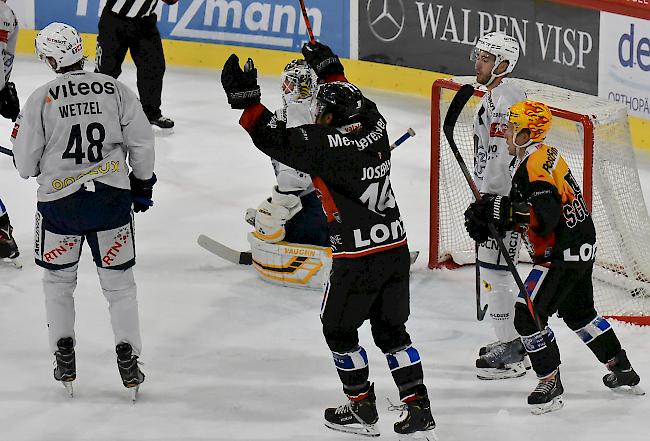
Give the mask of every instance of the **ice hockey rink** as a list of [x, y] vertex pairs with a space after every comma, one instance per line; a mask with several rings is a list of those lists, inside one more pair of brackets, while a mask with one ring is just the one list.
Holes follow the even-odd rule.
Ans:
[[[146, 378], [135, 406], [119, 378], [107, 308], [88, 249], [83, 252], [76, 295], [77, 376], [74, 399], [52, 377], [53, 356], [49, 353], [40, 270], [32, 260], [33, 223], [36, 201], [36, 181], [20, 179], [9, 157], [0, 156], [0, 196], [8, 209], [24, 265], [21, 270], [0, 266], [0, 441], [113, 441], [286, 440], [317, 441], [366, 439], [325, 429], [322, 418], [323, 408], [342, 404], [345, 399], [328, 349], [320, 332], [320, 293], [268, 285], [259, 279], [250, 267], [236, 266], [210, 254], [196, 244], [197, 235], [205, 234], [239, 249], [248, 249], [243, 212], [269, 195], [274, 178], [268, 158], [256, 149], [238, 122], [240, 112], [229, 109], [216, 71], [167, 68], [163, 94], [163, 112], [177, 122], [174, 136], [156, 138], [156, 171], [159, 180], [154, 190], [155, 205], [149, 212], [136, 214], [137, 248], [136, 277], [144, 348], [141, 359]], [[478, 381], [473, 366], [479, 347], [494, 338], [489, 323], [475, 321], [474, 269], [427, 270], [429, 161], [429, 101], [422, 98], [365, 90], [385, 115], [392, 140], [412, 126], [418, 135], [395, 150], [392, 160], [392, 184], [408, 233], [410, 248], [422, 253], [412, 272], [409, 330], [422, 358], [439, 440], [585, 441], [595, 439], [638, 441], [650, 439], [650, 398], [615, 394], [601, 383], [606, 370], [579, 339], [557, 317], [550, 320], [561, 351], [565, 407], [558, 412], [533, 417], [525, 400], [537, 383], [532, 371], [522, 378], [497, 381]], [[373, 344], [367, 324], [361, 329], [361, 343], [368, 351], [371, 379], [375, 382], [382, 440], [398, 440], [391, 426], [400, 412], [389, 412], [387, 398], [397, 403], [398, 396], [383, 355]], [[613, 324], [646, 390], [650, 392], [650, 329]], [[34, 58], [17, 58], [12, 76], [23, 104], [32, 90], [53, 78], [52, 70]], [[272, 109], [280, 104], [278, 78], [262, 77], [262, 102]], [[646, 204], [650, 205], [650, 156], [636, 151]], [[0, 145], [9, 147], [12, 124], [0, 119]], [[135, 70], [127, 64], [120, 79], [135, 89]]]

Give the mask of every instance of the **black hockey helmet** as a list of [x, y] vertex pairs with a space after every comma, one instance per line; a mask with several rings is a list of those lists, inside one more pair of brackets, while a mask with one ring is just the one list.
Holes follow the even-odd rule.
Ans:
[[320, 84], [316, 96], [316, 107], [314, 114], [316, 121], [325, 113], [332, 113], [333, 117], [332, 125], [337, 128], [351, 123], [358, 122], [364, 99], [362, 92], [357, 87], [350, 83], [346, 82], [336, 81], [336, 82]]

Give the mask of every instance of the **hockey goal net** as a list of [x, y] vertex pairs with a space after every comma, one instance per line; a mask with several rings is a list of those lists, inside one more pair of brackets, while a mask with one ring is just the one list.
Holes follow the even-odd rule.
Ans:
[[[550, 106], [554, 116], [553, 125], [544, 143], [558, 147], [580, 184], [586, 201], [591, 210], [596, 229], [598, 248], [593, 280], [596, 308], [603, 315], [638, 324], [650, 325], [650, 222], [644, 201], [632, 146], [625, 107], [596, 97], [526, 80], [515, 80], [526, 92], [529, 98], [543, 102]], [[431, 128], [431, 194], [429, 268], [454, 268], [475, 262], [475, 245], [464, 229], [464, 212], [473, 197], [442, 131], [442, 124], [451, 100], [462, 84], [474, 82], [474, 77], [457, 77], [452, 80], [437, 80], [432, 87]], [[472, 124], [474, 112], [484, 92], [477, 90], [462, 112], [455, 127], [454, 138], [468, 167], [472, 170], [474, 149]], [[520, 261], [529, 261], [526, 250], [522, 247]]]

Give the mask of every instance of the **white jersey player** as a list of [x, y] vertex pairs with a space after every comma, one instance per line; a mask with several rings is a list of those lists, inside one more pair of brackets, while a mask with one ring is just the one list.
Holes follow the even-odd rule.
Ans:
[[[251, 247], [254, 268], [263, 280], [285, 286], [321, 290], [328, 277], [331, 260], [327, 222], [321, 203], [317, 195], [310, 175], [272, 159], [271, 161], [275, 172], [277, 184], [273, 187], [271, 197], [264, 200], [257, 209], [248, 208], [246, 215], [247, 221], [255, 226], [255, 230], [247, 237]], [[283, 107], [275, 112], [276, 122], [285, 124], [289, 128], [315, 123], [312, 111], [312, 99], [317, 89], [317, 76], [304, 60], [296, 59], [287, 64], [281, 76], [281, 86]], [[295, 263], [296, 259], [303, 262], [298, 268]]]
[[66, 24], [52, 23], [39, 32], [36, 38], [36, 54], [58, 74], [57, 78], [36, 89], [28, 99], [18, 118], [12, 135], [16, 168], [22, 178], [36, 177], [38, 184], [34, 251], [36, 264], [44, 268], [43, 285], [45, 296], [50, 348], [56, 359], [55, 377], [72, 393], [72, 381], [76, 378], [74, 321], [75, 315], [73, 295], [76, 285], [78, 264], [83, 243], [87, 242], [96, 265], [101, 287], [107, 300], [115, 339], [118, 366], [124, 386], [131, 389], [133, 397], [144, 377], [137, 364], [141, 346], [136, 288], [132, 268], [135, 263], [134, 227], [132, 210], [145, 211], [151, 204], [152, 187], [156, 180], [154, 170], [154, 137], [151, 127], [135, 94], [123, 84], [107, 75], [83, 71], [83, 45], [79, 32]]
[[[519, 45], [515, 38], [497, 32], [493, 32], [480, 37], [470, 58], [475, 61], [476, 81], [488, 89], [477, 107], [474, 119], [474, 141], [475, 145], [474, 178], [480, 193], [487, 194], [508, 195], [511, 187], [510, 160], [504, 135], [510, 106], [525, 99], [527, 94], [506, 76], [513, 71], [519, 56]], [[523, 376], [529, 366], [523, 346], [514, 326], [514, 310], [516, 291], [512, 277], [494, 239], [479, 244], [477, 263], [480, 267], [482, 297], [487, 301], [489, 314], [498, 340], [482, 348], [476, 361], [479, 379], [496, 379]], [[503, 241], [516, 263], [520, 244], [520, 236], [514, 232], [507, 232]]]
[[[249, 220], [255, 215], [255, 236], [266, 242], [275, 243], [282, 240], [287, 242], [320, 246], [328, 246], [328, 241], [326, 219], [309, 174], [300, 171], [272, 159], [271, 161], [276, 175], [277, 185], [273, 187], [271, 198], [262, 202], [256, 211], [249, 209], [246, 216]], [[290, 61], [284, 69], [281, 80], [283, 107], [275, 112], [277, 120], [285, 123], [288, 128], [296, 127], [314, 122], [311, 106], [311, 99], [317, 88], [317, 76], [303, 59]]]
[[[18, 34], [18, 25], [16, 17], [12, 9], [6, 4], [5, 0], [0, 0], [0, 49], [2, 57], [2, 64], [0, 68], [0, 115], [15, 122], [20, 109], [18, 97], [13, 83], [9, 81], [13, 65], [15, 51]], [[0, 198], [0, 261], [8, 259], [17, 267], [21, 267], [16, 259], [19, 255], [19, 251], [12, 233], [13, 229], [10, 223], [6, 208]]]

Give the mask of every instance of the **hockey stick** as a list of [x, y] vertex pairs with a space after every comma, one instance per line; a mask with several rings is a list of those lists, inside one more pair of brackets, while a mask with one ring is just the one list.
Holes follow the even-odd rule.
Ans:
[[226, 260], [236, 264], [247, 265], [252, 265], [252, 254], [250, 251], [246, 252], [241, 252], [228, 247], [217, 241], [205, 235], [202, 234], [197, 237], [197, 243], [206, 250]]
[[310, 38], [310, 42], [313, 46], [316, 42], [316, 41], [314, 37], [311, 25], [309, 20], [304, 2], [304, 0], [299, 0], [303, 17]]
[[13, 157], [14, 155], [12, 150], [4, 147], [0, 146], [0, 153], [2, 153], [9, 156]]
[[[462, 171], [464, 176], [474, 195], [476, 202], [480, 200], [481, 196], [475, 183], [472, 178], [466, 165], [454, 140], [453, 135], [454, 129], [459, 116], [466, 104], [474, 93], [474, 86], [467, 84], [461, 87], [453, 98], [443, 123], [443, 131], [456, 160]], [[496, 241], [500, 251], [503, 255], [509, 269], [521, 293], [524, 293], [529, 311], [534, 320], [539, 332], [547, 343], [548, 338], [544, 333], [540, 322], [529, 294], [518, 272], [510, 255], [493, 222], [488, 222], [488, 228], [491, 235]], [[480, 310], [480, 299], [476, 299], [479, 308]], [[478, 262], [476, 264], [478, 268]]]
[[404, 142], [411, 137], [415, 136], [415, 131], [411, 128], [409, 128], [406, 133], [405, 133], [400, 137], [392, 144], [391, 143], [390, 148], [391, 152], [393, 150]]

